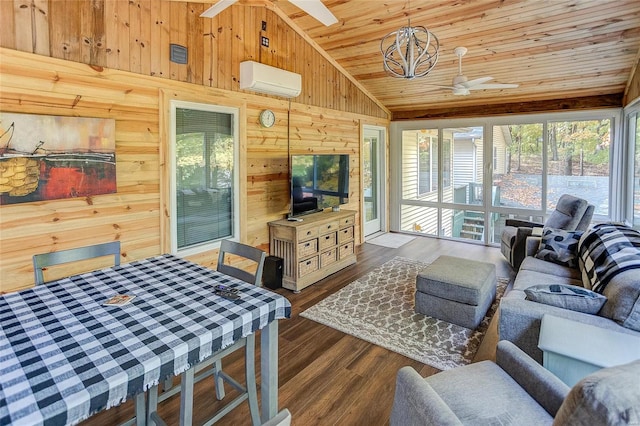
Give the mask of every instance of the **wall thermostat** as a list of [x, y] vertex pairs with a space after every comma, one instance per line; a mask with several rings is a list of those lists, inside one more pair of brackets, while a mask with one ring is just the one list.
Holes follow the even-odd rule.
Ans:
[[260, 124], [264, 127], [272, 127], [275, 123], [275, 116], [274, 112], [268, 109], [267, 109], [265, 110], [264, 110], [260, 113], [259, 118]]

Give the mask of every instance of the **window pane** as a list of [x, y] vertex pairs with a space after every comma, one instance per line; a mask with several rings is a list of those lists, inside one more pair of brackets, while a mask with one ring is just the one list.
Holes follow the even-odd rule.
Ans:
[[438, 133], [437, 129], [423, 129], [421, 130], [406, 130], [402, 132], [402, 199], [410, 200], [437, 201], [437, 155]]
[[550, 122], [548, 126], [549, 137], [548, 146], [548, 168], [547, 211], [551, 211], [555, 208], [558, 198], [563, 194], [567, 193], [587, 200], [596, 207], [594, 214], [608, 216], [608, 212], [610, 161], [611, 119], [598, 120], [555, 122]]
[[447, 150], [446, 154], [452, 156], [453, 186], [453, 202], [464, 204], [482, 204], [483, 196], [482, 190], [483, 176], [483, 127], [461, 127], [459, 128], [448, 128], [443, 129], [443, 138], [447, 147], [447, 141], [453, 141], [453, 147], [451, 155], [451, 149]]
[[495, 188], [492, 205], [514, 208], [542, 209], [543, 139], [543, 126], [540, 122], [536, 124], [513, 125], [493, 126], [494, 163], [493, 176], [493, 184]]
[[224, 113], [176, 108], [176, 171], [177, 244], [180, 249], [234, 235], [232, 227], [234, 143], [233, 134], [233, 115]]
[[438, 209], [434, 208], [408, 205], [401, 205], [401, 231], [418, 232], [429, 235], [436, 236], [438, 235], [438, 216], [437, 218]]
[[484, 213], [480, 211], [470, 210], [442, 209], [442, 215], [443, 227], [442, 225], [443, 236], [459, 238], [478, 241], [484, 241]]

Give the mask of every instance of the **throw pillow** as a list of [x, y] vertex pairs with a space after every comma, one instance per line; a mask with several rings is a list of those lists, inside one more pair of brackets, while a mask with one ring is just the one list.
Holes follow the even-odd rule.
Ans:
[[580, 312], [592, 314], [597, 314], [607, 300], [605, 296], [577, 286], [560, 284], [553, 284], [549, 285], [538, 285], [529, 287], [524, 290], [527, 300]]
[[541, 240], [540, 245], [535, 257], [543, 260], [552, 262], [566, 266], [576, 268], [578, 264], [577, 255], [578, 242], [584, 231], [568, 231], [551, 228], [544, 228]]
[[640, 360], [626, 364], [602, 369], [585, 377], [573, 387], [556, 414], [553, 425], [625, 425], [640, 424], [640, 389], [638, 385], [640, 366]]

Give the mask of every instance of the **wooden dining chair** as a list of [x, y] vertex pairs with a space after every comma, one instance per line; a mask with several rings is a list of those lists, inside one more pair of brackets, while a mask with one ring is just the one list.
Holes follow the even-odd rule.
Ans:
[[[224, 383], [226, 382], [237, 390], [241, 394], [221, 408], [209, 422], [214, 423], [248, 398], [249, 407], [253, 425], [260, 425], [260, 416], [258, 403], [255, 370], [255, 333], [239, 340], [230, 346], [218, 352], [208, 359], [197, 366], [194, 383], [213, 375], [215, 380], [215, 390], [217, 399], [222, 400], [225, 396]], [[257, 286], [261, 286], [262, 273], [266, 256], [265, 252], [257, 248], [244, 244], [227, 240], [223, 240], [220, 245], [217, 267], [217, 271]], [[245, 371], [246, 381], [244, 386], [222, 370], [222, 358], [243, 347], [245, 348]], [[164, 383], [164, 390], [158, 397], [158, 403], [181, 391], [179, 386], [173, 386], [173, 378], [168, 378]], [[235, 256], [239, 262], [252, 261], [256, 264], [254, 273], [252, 273], [227, 263], [227, 256]]]
[[46, 253], [34, 255], [33, 261], [35, 280], [35, 285], [41, 285], [46, 283], [43, 273], [43, 269], [47, 267], [62, 264], [106, 256], [114, 256], [114, 266], [120, 265], [120, 255], [121, 253], [119, 240], [111, 242]]

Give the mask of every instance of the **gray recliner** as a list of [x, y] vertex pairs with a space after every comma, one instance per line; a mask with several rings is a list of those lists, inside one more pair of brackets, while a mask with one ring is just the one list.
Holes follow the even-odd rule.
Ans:
[[444, 371], [424, 379], [412, 367], [403, 367], [397, 374], [395, 395], [390, 420], [390, 426], [499, 425], [615, 425], [640, 424], [640, 361], [600, 370], [584, 378], [571, 389], [550, 372], [508, 341], [499, 341], [497, 349], [496, 363], [484, 361]]
[[533, 228], [540, 227], [546, 227], [571, 231], [579, 230], [586, 231], [594, 214], [595, 206], [589, 204], [586, 200], [567, 194], [563, 194], [559, 199], [557, 203], [556, 208], [549, 216], [545, 223], [540, 223], [514, 219], [507, 219], [501, 237], [501, 252], [509, 262], [513, 268], [517, 271], [525, 257], [526, 238], [531, 235]]

